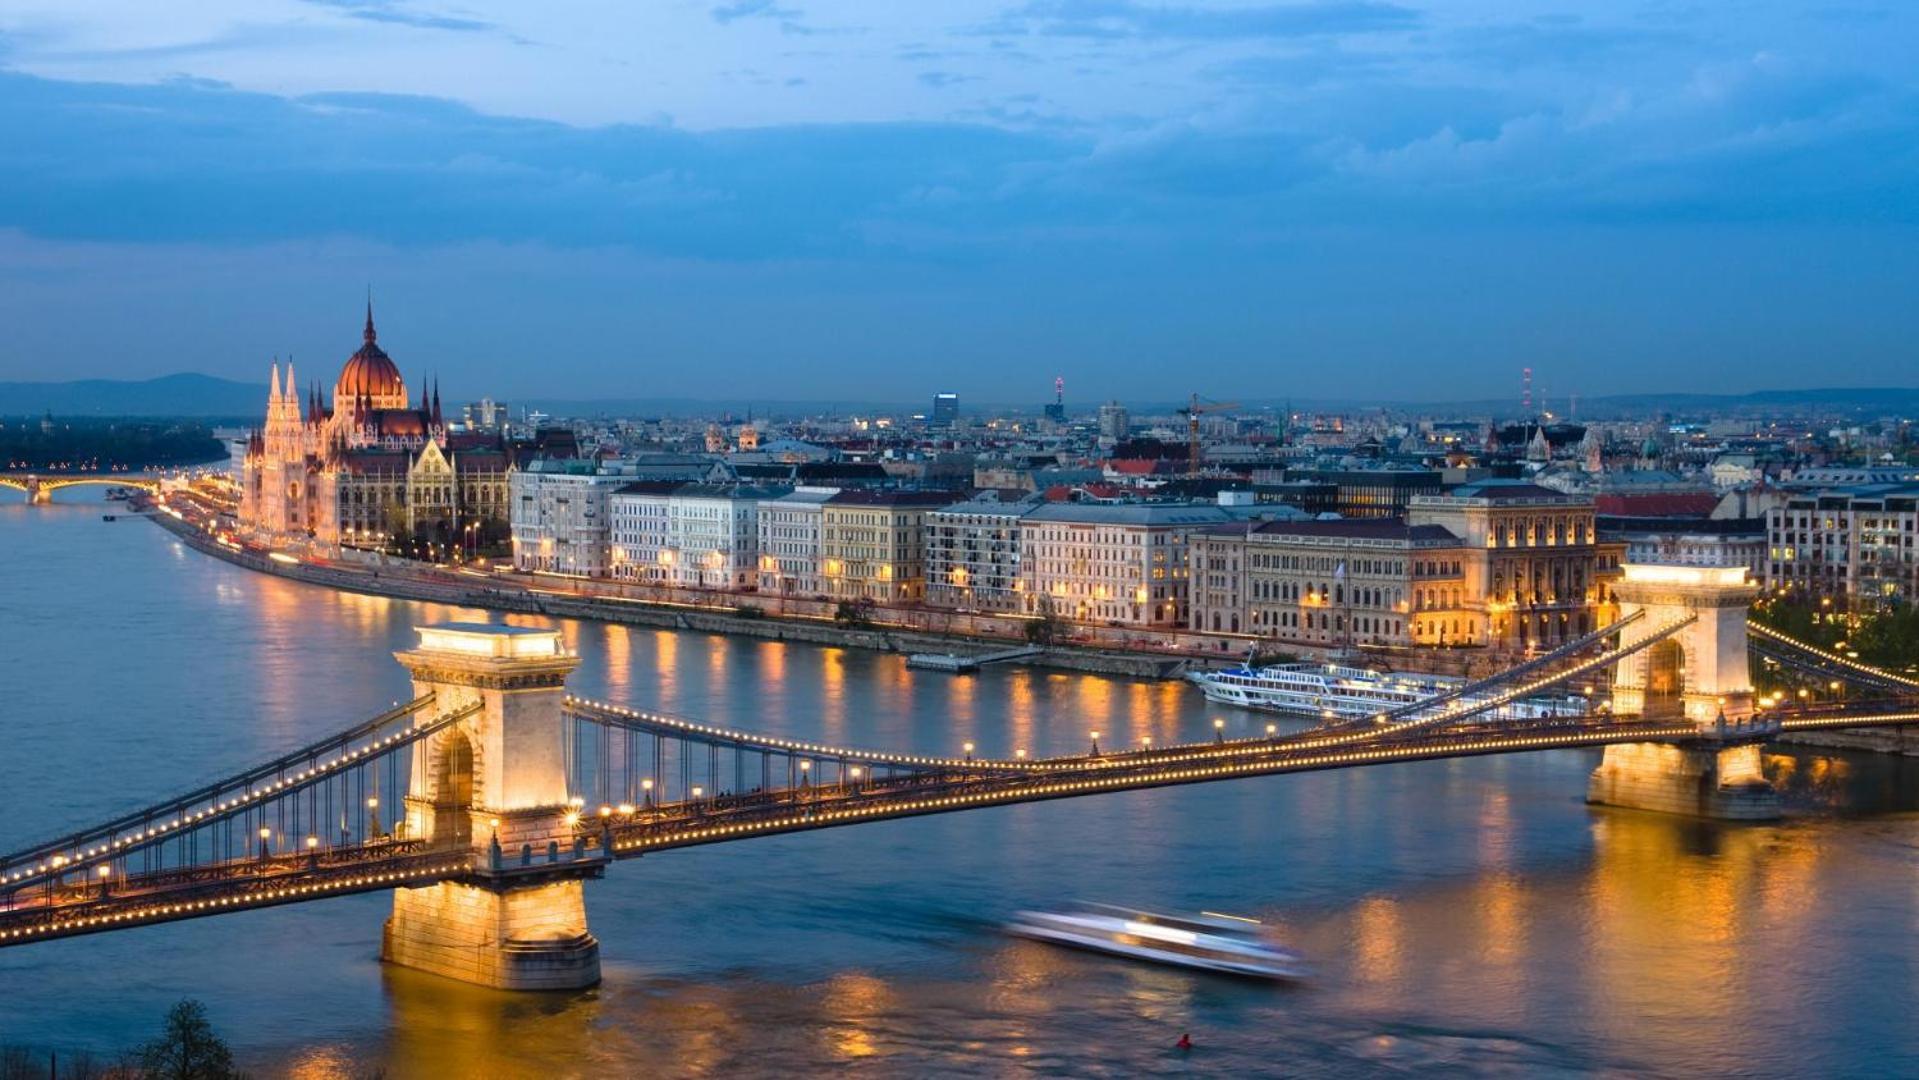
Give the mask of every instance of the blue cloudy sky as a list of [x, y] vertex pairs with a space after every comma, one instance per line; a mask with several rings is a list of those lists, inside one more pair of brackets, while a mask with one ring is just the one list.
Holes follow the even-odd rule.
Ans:
[[372, 283], [386, 343], [408, 371], [435, 367], [458, 394], [901, 400], [951, 388], [974, 400], [1039, 401], [1061, 373], [1073, 398], [1509, 396], [1525, 363], [1548, 395], [1919, 382], [1919, 5], [1900, 0], [1627, 0], [1603, 5], [1562, 0], [651, 0], [533, 4], [500, 0], [0, 1], [0, 379], [145, 376], [187, 369], [251, 379], [276, 352], [327, 372], [357, 344], [359, 297]]

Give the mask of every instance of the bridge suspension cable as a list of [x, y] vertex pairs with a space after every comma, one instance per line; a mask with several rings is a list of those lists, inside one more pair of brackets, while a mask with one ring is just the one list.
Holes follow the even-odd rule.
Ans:
[[1697, 615], [1688, 615], [1667, 624], [1638, 640], [1582, 661], [1562, 670], [1514, 684], [1508, 674], [1481, 682], [1481, 696], [1467, 700], [1455, 700], [1430, 715], [1414, 715], [1375, 724], [1371, 729], [1332, 737], [1346, 741], [1373, 738], [1383, 739], [1438, 725], [1456, 723], [1502, 707], [1550, 688], [1613, 666], [1622, 660], [1674, 635], [1697, 620]]
[[[1800, 666], [1817, 661], [1842, 679], [1911, 692], [1919, 691], [1919, 679], [1867, 664], [1791, 637], [1765, 624], [1748, 620], [1749, 641], [1754, 649], [1782, 662]], [[1799, 659], [1790, 658], [1786, 653], [1798, 653]]]
[[1462, 699], [1476, 696], [1548, 667], [1583, 651], [1643, 617], [1646, 611], [1639, 609], [1607, 625], [1515, 666], [1475, 682], [1469, 682], [1436, 696], [1396, 707], [1377, 716], [1350, 720], [1322, 729], [1328, 731], [1356, 728], [1376, 730], [1381, 717], [1388, 723], [1445, 706]]
[[990, 768], [1019, 771], [1037, 767], [1034, 761], [920, 755], [837, 746], [764, 735], [716, 726], [659, 713], [568, 696], [563, 703], [569, 712], [579, 718], [651, 734], [764, 753], [820, 759], [845, 760], [871, 766], [885, 766], [905, 771]]
[[44, 877], [64, 877], [103, 861], [118, 859], [179, 838], [184, 832], [219, 824], [257, 809], [266, 802], [306, 790], [345, 769], [404, 747], [475, 711], [472, 706], [418, 727], [406, 727], [380, 738], [378, 732], [410, 717], [433, 702], [429, 693], [318, 742], [226, 778], [116, 818], [104, 824], [23, 849], [0, 859], [0, 887], [10, 890]]
[[[38, 845], [44, 860], [10, 872], [0, 886], [0, 945], [372, 889], [461, 872], [471, 855], [462, 841], [454, 853], [437, 847], [433, 837], [407, 835], [405, 820], [410, 774], [423, 763], [409, 748], [484, 709], [477, 700], [421, 723], [413, 715], [425, 698], [232, 779], [235, 786], [210, 785], [193, 793], [198, 801], [170, 801], [115, 822], [116, 829], [76, 833], [91, 846]], [[383, 734], [385, 725], [407, 725]]]

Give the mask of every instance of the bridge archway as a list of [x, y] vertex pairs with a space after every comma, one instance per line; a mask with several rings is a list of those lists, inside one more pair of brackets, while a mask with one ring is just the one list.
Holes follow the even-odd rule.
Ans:
[[466, 735], [456, 729], [439, 740], [438, 757], [434, 764], [434, 789], [433, 840], [436, 844], [469, 845], [472, 839], [471, 810], [474, 804], [475, 782], [474, 747]]
[[1673, 713], [1681, 707], [1686, 675], [1685, 649], [1678, 640], [1669, 639], [1657, 643], [1650, 648], [1647, 655], [1647, 679], [1645, 691], [1645, 707], [1648, 715]]
[[1622, 661], [1615, 670], [1613, 709], [1622, 715], [1645, 715], [1678, 706], [1685, 718], [1705, 729], [1722, 717], [1734, 723], [1751, 717], [1753, 696], [1747, 660], [1747, 610], [1758, 591], [1743, 567], [1706, 567], [1627, 564], [1615, 589], [1623, 617], [1639, 612], [1643, 616], [1626, 624], [1621, 632], [1623, 646], [1682, 626], [1668, 638]]

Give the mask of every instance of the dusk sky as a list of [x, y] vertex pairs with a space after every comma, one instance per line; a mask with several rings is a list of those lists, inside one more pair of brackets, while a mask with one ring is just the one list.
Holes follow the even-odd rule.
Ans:
[[1919, 377], [1919, 4], [1885, 2], [1461, 0], [1146, 3], [1129, 0], [756, 1], [532, 4], [488, 0], [0, 1], [0, 379], [139, 378], [187, 370], [262, 381], [275, 353], [326, 379], [358, 344], [362, 294], [372, 286], [384, 343], [408, 375], [437, 370], [452, 395], [915, 401], [951, 389], [971, 401], [1040, 402], [1063, 374], [1071, 401], [1170, 399], [1194, 390], [1218, 399], [1515, 397], [1522, 364], [1545, 394], [1908, 385]]

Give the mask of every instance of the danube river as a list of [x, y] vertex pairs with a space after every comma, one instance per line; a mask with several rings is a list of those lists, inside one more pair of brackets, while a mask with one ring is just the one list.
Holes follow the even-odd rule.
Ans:
[[[577, 996], [505, 996], [384, 967], [375, 959], [387, 896], [356, 897], [0, 951], [0, 1043], [109, 1052], [147, 1039], [174, 1000], [199, 997], [248, 1067], [263, 1075], [517, 1076], [754, 1075], [851, 1068], [870, 1075], [1413, 1072], [1672, 1075], [1919, 1075], [1919, 766], [1893, 759], [1801, 753], [1770, 760], [1798, 813], [1784, 826], [1723, 827], [1640, 813], [1590, 810], [1579, 801], [1596, 754], [1557, 752], [1232, 782], [972, 812], [648, 856], [586, 886], [591, 923], [603, 946], [605, 985]], [[6, 645], [0, 760], [0, 848], [18, 847], [267, 757], [378, 711], [407, 690], [390, 652], [410, 646], [414, 625], [480, 613], [340, 594], [249, 573], [197, 555], [143, 520], [103, 523], [98, 503], [31, 508], [0, 503], [0, 629]], [[1233, 733], [1259, 730], [1263, 718], [1209, 707], [1188, 687], [1000, 667], [973, 678], [909, 672], [897, 656], [572, 622], [560, 627], [585, 661], [573, 684], [580, 693], [826, 742], [948, 753], [1075, 750], [1095, 728], [1110, 741], [1205, 739], [1219, 716]], [[1306, 985], [1276, 988], [1130, 964], [1008, 939], [998, 928], [1011, 911], [1078, 900], [1243, 913], [1270, 921], [1309, 955], [1318, 972]]]

